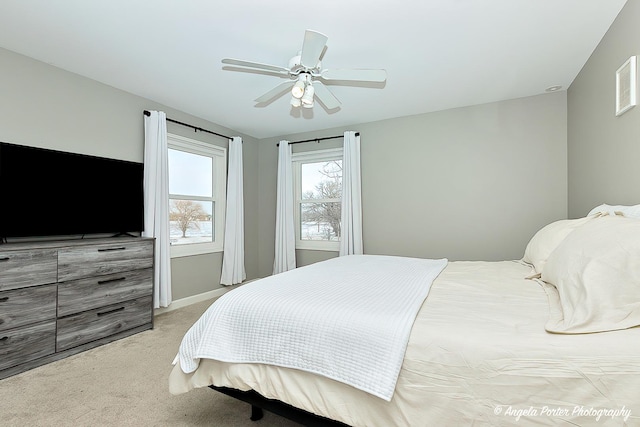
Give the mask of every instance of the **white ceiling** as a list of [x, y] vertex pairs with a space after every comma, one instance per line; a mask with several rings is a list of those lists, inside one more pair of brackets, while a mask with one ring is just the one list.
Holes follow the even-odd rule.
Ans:
[[[327, 0], [310, 2], [275, 0], [54, 0], [1, 0], [0, 5], [0, 46], [166, 105], [257, 138], [263, 138], [351, 125], [384, 119], [540, 94], [549, 86], [560, 85], [566, 91], [627, 0]], [[286, 67], [301, 47], [305, 29], [317, 30], [329, 36], [322, 68], [363, 68], [386, 69], [388, 78], [384, 87], [333, 85], [327, 86], [342, 103], [341, 109], [327, 113], [318, 102], [313, 109], [292, 109], [287, 94], [266, 105], [257, 105], [253, 100], [286, 80], [266, 73], [224, 70], [221, 59], [228, 57]]]

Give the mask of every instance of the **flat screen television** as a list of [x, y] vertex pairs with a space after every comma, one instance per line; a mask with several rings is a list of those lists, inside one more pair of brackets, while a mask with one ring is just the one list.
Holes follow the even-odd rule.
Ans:
[[72, 236], [83, 237], [87, 235], [120, 234], [141, 233], [144, 227], [143, 164], [139, 163], [0, 142], [0, 239], [30, 237]]

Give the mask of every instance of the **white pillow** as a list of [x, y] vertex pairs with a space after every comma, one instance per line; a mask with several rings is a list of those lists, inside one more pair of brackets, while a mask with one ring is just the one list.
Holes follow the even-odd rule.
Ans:
[[551, 315], [545, 329], [550, 332], [571, 334], [597, 332], [624, 329], [640, 325], [640, 220], [618, 216], [604, 216], [595, 219], [574, 230], [550, 255], [542, 272], [542, 280], [556, 287], [558, 296], [549, 298]]
[[527, 245], [522, 261], [532, 264], [536, 274], [541, 274], [548, 257], [565, 238], [575, 229], [593, 218], [591, 217], [584, 217], [586, 218], [559, 220], [551, 223], [540, 229], [531, 239]]
[[620, 212], [623, 216], [627, 217], [640, 219], [640, 205], [627, 206], [621, 205], [611, 205], [603, 204], [592, 209], [587, 216], [590, 216], [599, 213], [604, 214], [615, 215]]

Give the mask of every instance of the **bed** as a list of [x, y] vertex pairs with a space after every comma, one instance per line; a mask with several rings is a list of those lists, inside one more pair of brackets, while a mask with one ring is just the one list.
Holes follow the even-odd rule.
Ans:
[[[251, 417], [259, 418], [259, 407], [288, 415], [306, 425], [391, 426], [471, 425], [476, 426], [538, 425], [623, 426], [640, 425], [640, 242], [640, 220], [603, 208], [583, 218], [557, 221], [540, 229], [527, 245], [523, 259], [497, 262], [430, 260], [431, 277], [408, 292], [419, 302], [404, 310], [412, 313], [406, 341], [400, 340], [401, 361], [390, 395], [341, 375], [315, 367], [328, 358], [318, 355], [319, 361], [301, 358], [312, 366], [274, 361], [262, 341], [257, 352], [243, 358], [226, 354], [212, 359], [202, 352], [202, 336], [216, 335], [224, 323], [239, 323], [220, 320], [218, 302], [242, 289], [276, 286], [276, 281], [309, 281], [320, 276], [324, 285], [332, 281], [337, 261], [325, 261], [260, 280], [239, 287], [217, 300], [186, 334], [170, 373], [169, 388], [172, 394], [185, 393], [195, 388], [210, 387], [251, 403], [256, 411]], [[356, 365], [381, 367], [378, 334], [401, 335], [402, 329], [386, 328], [387, 313], [378, 306], [378, 320], [363, 335], [372, 337], [371, 357], [355, 358]], [[408, 257], [346, 256], [365, 261], [361, 267], [347, 265], [354, 276], [370, 281], [366, 274], [373, 264], [406, 262]], [[405, 279], [394, 281], [383, 279], [394, 294], [403, 294]], [[260, 298], [272, 309], [278, 306], [275, 298]], [[216, 337], [214, 347], [226, 346], [224, 338]], [[311, 300], [324, 304], [319, 292]], [[313, 345], [339, 345], [321, 340]], [[261, 331], [269, 342], [273, 332]], [[286, 342], [275, 346], [288, 352]], [[359, 344], [353, 337], [354, 355]], [[360, 323], [355, 320], [345, 323], [350, 326]], [[334, 310], [327, 308], [327, 319]]]

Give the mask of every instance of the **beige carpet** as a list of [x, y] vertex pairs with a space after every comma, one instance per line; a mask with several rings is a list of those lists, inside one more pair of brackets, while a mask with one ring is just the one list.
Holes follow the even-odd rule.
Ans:
[[212, 302], [206, 301], [156, 316], [154, 329], [99, 347], [0, 381], [0, 426], [164, 426], [293, 427], [299, 425], [266, 411], [263, 420], [255, 422], [249, 421], [250, 409], [249, 405], [207, 388], [197, 389], [175, 397], [168, 392], [168, 377], [183, 334]]

